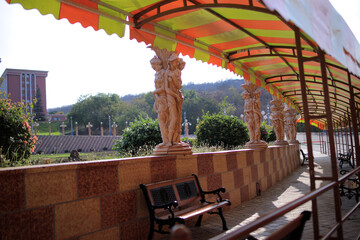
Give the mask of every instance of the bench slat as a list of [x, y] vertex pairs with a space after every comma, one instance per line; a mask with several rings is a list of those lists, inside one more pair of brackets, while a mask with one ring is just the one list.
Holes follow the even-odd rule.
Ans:
[[[220, 193], [226, 192], [224, 188], [217, 189], [209, 192], [204, 192], [200, 186], [197, 176], [193, 175], [194, 176], [148, 184], [141, 184], [140, 186], [143, 191], [148, 206], [150, 219], [151, 223], [150, 227], [150, 231], [148, 239], [152, 239], [153, 233], [155, 231], [162, 233], [168, 233], [162, 230], [162, 225], [167, 225], [171, 227], [176, 223], [185, 223], [185, 220], [194, 217], [199, 216], [196, 226], [201, 226], [201, 221], [203, 213], [215, 213], [219, 215], [222, 221], [224, 230], [227, 230], [226, 222], [222, 212], [222, 207], [226, 205], [231, 205], [230, 200], [222, 200]], [[209, 195], [208, 194], [218, 196], [220, 202], [212, 203], [206, 202], [205, 195]], [[154, 223], [159, 224], [159, 230], [154, 230]]]

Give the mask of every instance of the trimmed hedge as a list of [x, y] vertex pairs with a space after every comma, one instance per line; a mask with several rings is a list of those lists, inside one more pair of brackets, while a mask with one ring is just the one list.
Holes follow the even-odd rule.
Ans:
[[203, 144], [209, 146], [223, 146], [226, 150], [240, 145], [244, 145], [249, 139], [248, 131], [245, 124], [238, 118], [233, 116], [229, 116], [219, 113], [214, 114], [210, 115], [208, 113], [203, 115], [201, 120], [197, 126], [195, 133], [197, 137], [198, 144]]

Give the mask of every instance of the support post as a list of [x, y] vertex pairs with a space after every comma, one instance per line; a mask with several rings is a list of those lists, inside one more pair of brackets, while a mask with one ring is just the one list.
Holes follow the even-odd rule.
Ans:
[[354, 161], [355, 163], [354, 152], [355, 148], [354, 150], [353, 135], [353, 129], [351, 125], [351, 114], [349, 112], [349, 107], [347, 110], [348, 115], [348, 119], [349, 133], [350, 142], [351, 146], [352, 154], [352, 160], [353, 166], [355, 166]]
[[328, 84], [327, 76], [325, 59], [324, 52], [320, 51], [318, 54], [320, 61], [321, 74], [322, 78], [323, 88], [324, 94], [324, 98], [328, 127], [330, 146], [330, 153], [331, 165], [332, 175], [333, 181], [337, 181], [333, 189], [335, 208], [335, 215], [336, 221], [339, 225], [337, 231], [337, 235], [338, 239], [342, 240], [343, 238], [342, 218], [341, 215], [341, 203], [339, 191], [339, 182], [337, 182], [338, 177], [337, 158], [336, 160], [335, 146], [333, 130], [332, 117]]
[[348, 70], [348, 77], [350, 92], [350, 104], [352, 123], [354, 135], [354, 139], [356, 155], [356, 166], [360, 166], [360, 149], [359, 140], [358, 123], [358, 119], [356, 111], [357, 110], [355, 107], [355, 100], [353, 87], [351, 83], [351, 76]]
[[[301, 88], [303, 107], [305, 124], [306, 136], [307, 146], [308, 152], [310, 183], [310, 187], [311, 191], [316, 190], [315, 180], [314, 161], [312, 143], [311, 135], [310, 120], [309, 110], [307, 98], [305, 77], [304, 74], [304, 69], [302, 53], [301, 41], [300, 36], [300, 32], [299, 28], [295, 27], [295, 33], [296, 47], [298, 58], [297, 56], [299, 71], [299, 77]], [[315, 197], [312, 201], [313, 224], [314, 234], [314, 239], [319, 239], [319, 224], [318, 213], [317, 200]]]

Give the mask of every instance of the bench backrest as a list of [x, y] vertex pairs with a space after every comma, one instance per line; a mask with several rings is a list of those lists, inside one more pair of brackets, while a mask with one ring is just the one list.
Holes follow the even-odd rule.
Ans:
[[273, 233], [265, 239], [268, 240], [300, 240], [301, 238], [304, 227], [306, 221], [310, 219], [311, 215], [311, 212], [307, 211], [303, 211], [299, 216], [284, 226], [280, 229]]
[[349, 149], [348, 153], [347, 151], [347, 157], [349, 160], [352, 156], [352, 149]]
[[177, 201], [179, 207], [189, 204], [194, 203], [200, 203], [201, 197], [201, 189], [198, 182], [196, 176], [192, 176], [173, 180], [169, 180], [156, 183], [146, 184], [141, 185], [142, 190], [146, 193], [148, 197], [147, 201], [152, 205], [158, 205], [156, 206], [167, 204], [172, 202]]

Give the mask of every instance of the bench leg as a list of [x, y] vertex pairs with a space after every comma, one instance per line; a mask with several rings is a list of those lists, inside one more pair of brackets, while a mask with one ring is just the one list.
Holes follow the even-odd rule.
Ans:
[[200, 215], [198, 218], [198, 219], [195, 225], [196, 227], [200, 227], [201, 225], [202, 220], [203, 216], [204, 215]]
[[223, 226], [223, 230], [228, 230], [227, 226], [226, 225], [226, 221], [223, 215], [222, 208], [218, 208], [219, 215], [222, 221]]
[[148, 240], [152, 240], [154, 233], [154, 222], [152, 219], [150, 222], [150, 231], [148, 236]]

